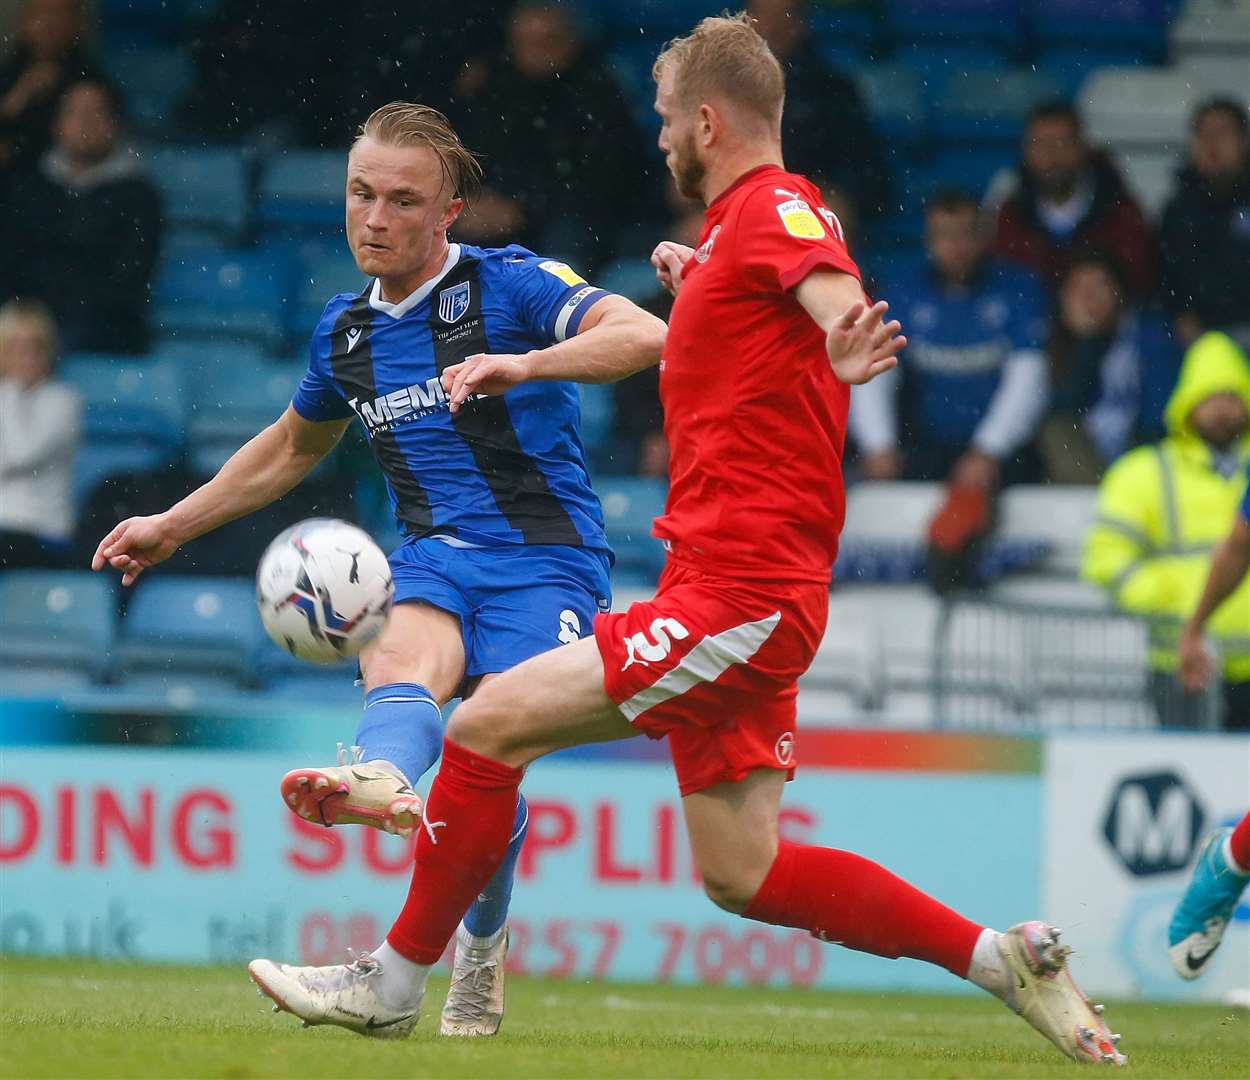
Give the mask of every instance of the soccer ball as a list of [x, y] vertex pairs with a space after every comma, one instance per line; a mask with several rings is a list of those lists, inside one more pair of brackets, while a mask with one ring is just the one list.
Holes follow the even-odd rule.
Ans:
[[355, 655], [381, 631], [389, 613], [393, 594], [392, 575], [385, 555], [364, 530], [337, 519], [309, 519], [290, 527], [273, 540], [262, 557], [257, 572], [257, 605], [266, 631], [276, 643], [300, 659], [325, 665]]

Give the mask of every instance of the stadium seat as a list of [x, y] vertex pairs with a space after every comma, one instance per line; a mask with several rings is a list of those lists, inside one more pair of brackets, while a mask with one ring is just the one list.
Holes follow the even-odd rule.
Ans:
[[1034, 40], [1044, 47], [1077, 44], [1086, 47], [1093, 45], [1136, 49], [1145, 60], [1158, 63], [1165, 57], [1167, 42], [1167, 12], [1165, 0], [1031, 0], [1028, 20]]
[[60, 370], [61, 376], [78, 390], [84, 404], [84, 437], [89, 442], [112, 442], [133, 446], [137, 442], [168, 451], [181, 443], [185, 419], [184, 392], [181, 372], [176, 364], [158, 359], [144, 359], [104, 354], [76, 354], [67, 358]]
[[1083, 87], [1079, 105], [1092, 141], [1112, 144], [1121, 149], [1138, 146], [1179, 151], [1185, 145], [1193, 106], [1205, 94], [1179, 71], [1124, 68], [1110, 68], [1094, 73]]
[[173, 672], [218, 675], [244, 686], [254, 679], [256, 659], [264, 634], [256, 608], [254, 587], [250, 581], [232, 578], [166, 576], [158, 576], [141, 584], [129, 606], [118, 644], [118, 657], [125, 677]]
[[122, 46], [104, 50], [102, 54], [108, 74], [122, 89], [127, 105], [128, 119], [134, 129], [158, 137], [167, 134], [174, 115], [192, 87], [195, 75], [193, 62], [187, 49], [175, 46], [140, 45]]
[[891, 57], [893, 63], [907, 68], [923, 79], [929, 99], [934, 100], [940, 96], [949, 82], [970, 71], [1007, 70], [1012, 58], [1006, 51], [986, 44], [949, 43], [936, 41], [920, 41], [899, 47]]
[[580, 429], [583, 442], [592, 459], [610, 445], [614, 415], [614, 402], [612, 386], [595, 384], [580, 384], [578, 388], [580, 397], [581, 415]]
[[1129, 186], [1148, 217], [1158, 221], [1168, 199], [1174, 192], [1181, 163], [1177, 155], [1169, 152], [1158, 152], [1146, 150], [1135, 150], [1119, 156], [1119, 163]]
[[7, 669], [31, 666], [86, 672], [92, 677], [100, 677], [106, 671], [117, 630], [116, 583], [107, 576], [86, 570], [62, 571], [14, 570], [0, 573], [0, 667]]
[[274, 363], [253, 352], [220, 350], [209, 356], [190, 375], [188, 442], [193, 450], [211, 444], [228, 443], [232, 450], [278, 418], [287, 407], [306, 367], [300, 362]]
[[1011, 43], [1021, 38], [1020, 5], [1012, 0], [886, 0], [884, 5], [887, 34], [893, 39], [902, 41], [931, 40], [954, 42], [974, 41]]
[[917, 170], [911, 189], [914, 195], [918, 195], [922, 205], [932, 195], [944, 189], [955, 188], [967, 191], [978, 198], [984, 195], [992, 179], [1002, 171], [1011, 167], [1018, 158], [1018, 148], [1014, 142], [999, 142], [979, 145], [948, 145], [938, 150], [929, 163]]
[[664, 561], [663, 546], [651, 534], [653, 519], [663, 511], [666, 489], [662, 481], [645, 478], [613, 478], [596, 484], [603, 507], [608, 539], [616, 554], [615, 578], [619, 573], [623, 583], [627, 571], [649, 576], [652, 582], [657, 578]]
[[295, 302], [291, 309], [292, 320], [289, 329], [292, 340], [302, 343], [311, 337], [331, 297], [341, 293], [359, 294], [368, 279], [358, 269], [354, 259], [343, 243], [333, 251], [326, 251], [319, 245], [310, 253], [298, 258]]
[[175, 453], [173, 449], [135, 442], [88, 441], [80, 445], [74, 459], [73, 476], [73, 488], [75, 504], [82, 508], [98, 485], [111, 476], [148, 472], [172, 460]]
[[846, 5], [837, 8], [809, 7], [807, 18], [809, 28], [818, 50], [827, 63], [839, 68], [868, 61], [880, 48], [882, 27], [877, 11], [869, 8]]
[[354, 685], [354, 672], [343, 672], [323, 673], [303, 665], [303, 671], [278, 676], [269, 681], [263, 691], [266, 695], [282, 702], [284, 706], [293, 706], [297, 703], [315, 703], [319, 706], [341, 706], [345, 711], [359, 709], [363, 702], [363, 689]]
[[254, 341], [272, 349], [284, 342], [286, 321], [284, 314], [292, 289], [292, 270], [288, 259], [274, 252], [228, 251], [205, 247], [172, 251], [164, 261], [157, 285], [157, 319], [164, 334], [184, 338], [229, 338]]
[[1240, 60], [1244, 72], [1247, 52], [1250, 48], [1250, 3], [1231, 3], [1226, 0], [1189, 0], [1171, 32], [1171, 41], [1176, 57], [1183, 61], [1196, 56], [1211, 58], [1224, 57]]
[[938, 138], [952, 142], [987, 141], [1006, 143], [1015, 154], [1027, 112], [1040, 102], [1060, 96], [1064, 90], [1061, 82], [1049, 72], [1023, 68], [1005, 69], [1001, 68], [964, 70], [948, 80], [938, 101], [933, 129]]
[[249, 212], [249, 167], [244, 151], [230, 147], [204, 147], [188, 145], [159, 145], [145, 152], [144, 157], [152, 179], [161, 191], [163, 216], [169, 227], [184, 235], [204, 235], [227, 241], [235, 241], [243, 235]]
[[1085, 537], [1096, 515], [1097, 489], [1093, 487], [1050, 485], [1008, 487], [1004, 492], [999, 506], [999, 536], [1012, 540], [1040, 540], [1048, 542], [1050, 554], [1042, 567], [1049, 573], [1074, 577], [1078, 574]]
[[918, 144], [928, 133], [928, 105], [930, 90], [917, 73], [903, 65], [874, 63], [856, 68], [852, 74], [880, 132], [886, 140], [896, 145], [904, 153]]
[[609, 262], [598, 271], [595, 283], [604, 289], [625, 296], [637, 303], [642, 303], [656, 296], [660, 291], [655, 269], [646, 258], [623, 258]]
[[941, 484], [929, 483], [897, 482], [893, 483], [864, 483], [851, 487], [847, 494], [846, 524], [843, 531], [843, 543], [850, 539], [858, 542], [889, 544], [922, 542], [926, 535], [929, 522], [939, 506], [944, 490]]
[[265, 164], [261, 172], [259, 213], [263, 222], [285, 228], [323, 230], [342, 228], [343, 223], [346, 164], [344, 155], [338, 151], [293, 150], [280, 153]]

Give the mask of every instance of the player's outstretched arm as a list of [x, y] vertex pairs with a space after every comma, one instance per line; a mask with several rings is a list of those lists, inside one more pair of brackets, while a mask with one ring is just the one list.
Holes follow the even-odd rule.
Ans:
[[575, 336], [549, 347], [518, 355], [476, 355], [445, 369], [441, 378], [453, 413], [474, 394], [499, 395], [521, 383], [537, 380], [563, 380], [588, 383], [611, 383], [659, 362], [667, 330], [666, 323], [618, 295], [605, 295], [587, 309]]
[[92, 559], [92, 569], [99, 571], [108, 566], [122, 573], [122, 585], [129, 586], [147, 568], [167, 559], [184, 543], [273, 502], [296, 486], [339, 441], [349, 421], [310, 422], [289, 407], [279, 419], [250, 440], [224, 464], [215, 477], [162, 514], [130, 518], [118, 524], [100, 543]]
[[1178, 650], [1180, 679], [1187, 690], [1196, 691], [1206, 685], [1214, 671], [1214, 663], [1202, 640], [1202, 628], [1210, 617], [1237, 588], [1250, 569], [1250, 522], [1239, 516], [1230, 534], [1216, 550], [1202, 596], [1196, 609], [1183, 628]]
[[884, 321], [888, 306], [883, 300], [869, 306], [858, 279], [849, 274], [828, 270], [811, 273], [796, 286], [795, 295], [799, 302], [826, 334], [826, 350], [833, 371], [841, 381], [851, 384], [863, 384], [897, 365], [897, 355], [907, 344], [898, 321]]

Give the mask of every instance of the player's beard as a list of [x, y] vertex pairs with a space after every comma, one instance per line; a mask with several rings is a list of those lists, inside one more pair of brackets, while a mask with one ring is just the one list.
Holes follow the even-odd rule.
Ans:
[[679, 148], [676, 144], [672, 149], [670, 170], [674, 178], [675, 186], [680, 194], [690, 199], [701, 199], [703, 194], [702, 187], [706, 172], [705, 166], [698, 158], [693, 135], [690, 135]]

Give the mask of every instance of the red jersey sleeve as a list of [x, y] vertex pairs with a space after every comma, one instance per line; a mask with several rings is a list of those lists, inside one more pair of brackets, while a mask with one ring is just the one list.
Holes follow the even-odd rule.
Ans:
[[847, 251], [840, 223], [835, 215], [823, 205], [813, 191], [787, 188], [781, 183], [762, 185], [745, 200], [740, 217], [737, 250], [740, 266], [747, 280], [755, 287], [770, 291], [789, 291], [816, 269], [826, 268], [860, 277], [860, 271]]

